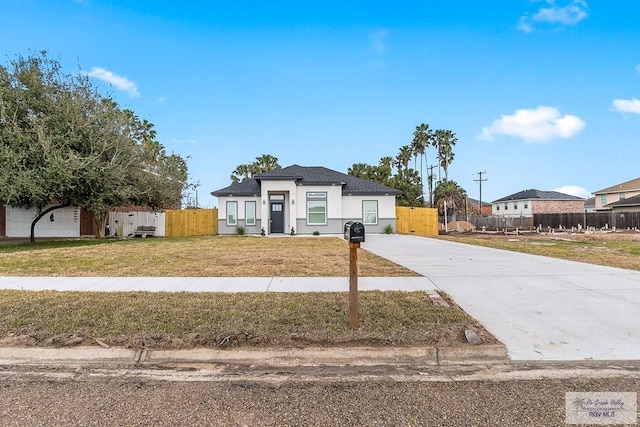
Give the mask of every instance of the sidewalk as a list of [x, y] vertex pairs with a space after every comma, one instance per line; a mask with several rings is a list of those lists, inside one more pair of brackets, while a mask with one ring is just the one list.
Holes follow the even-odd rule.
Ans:
[[[0, 289], [28, 290], [87, 291], [103, 291], [107, 292], [120, 291], [178, 292], [349, 292], [349, 282], [347, 277], [228, 277], [222, 278], [200, 277], [16, 277], [0, 276]], [[427, 291], [436, 289], [433, 283], [425, 277], [358, 277], [358, 289], [364, 291], [372, 290], [391, 291]]]

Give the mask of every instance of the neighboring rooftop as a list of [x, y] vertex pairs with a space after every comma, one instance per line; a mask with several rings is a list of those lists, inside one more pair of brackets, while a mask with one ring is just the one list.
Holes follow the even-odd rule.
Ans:
[[593, 194], [597, 194], [612, 193], [630, 191], [640, 191], [640, 178], [636, 178], [622, 183], [593, 192]]
[[249, 180], [214, 191], [211, 194], [215, 196], [252, 196], [260, 194], [260, 185], [261, 181], [285, 180], [292, 180], [296, 181], [297, 185], [341, 185], [343, 194], [347, 195], [382, 194], [396, 195], [402, 192], [389, 186], [383, 185], [345, 174], [323, 167], [314, 166], [308, 167], [295, 164], [284, 168], [275, 169], [262, 174], [257, 175]]
[[606, 208], [613, 207], [635, 207], [640, 206], [640, 195], [636, 195], [638, 196], [635, 196], [624, 199], [605, 205]]
[[507, 201], [518, 200], [530, 200], [534, 199], [547, 200], [584, 200], [584, 198], [579, 197], [555, 191], [544, 191], [533, 189], [528, 189], [513, 194], [494, 201], [492, 203]]

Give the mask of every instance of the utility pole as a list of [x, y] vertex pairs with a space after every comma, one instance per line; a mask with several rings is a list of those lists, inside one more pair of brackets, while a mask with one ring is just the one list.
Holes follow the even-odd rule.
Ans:
[[433, 170], [435, 167], [435, 165], [431, 165], [427, 167], [428, 173], [428, 179], [427, 179], [429, 187], [429, 207], [433, 207], [433, 185], [432, 187], [434, 177], [433, 174]]
[[474, 180], [475, 182], [479, 182], [479, 192], [480, 196], [479, 197], [479, 201], [480, 215], [482, 215], [482, 183], [483, 181], [487, 181], [487, 178], [482, 179], [482, 175], [487, 173], [485, 172], [487, 171], [482, 171], [475, 174], [479, 175], [479, 178]]

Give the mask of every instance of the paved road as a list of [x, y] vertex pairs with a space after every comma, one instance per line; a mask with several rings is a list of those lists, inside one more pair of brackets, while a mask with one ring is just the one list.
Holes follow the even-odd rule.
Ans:
[[398, 235], [369, 235], [363, 248], [424, 275], [438, 288], [451, 295], [462, 308], [479, 321], [504, 344], [512, 360], [640, 360], [640, 272], [631, 271], [475, 246], [414, 236]]
[[636, 366], [614, 366], [606, 373], [602, 371], [581, 374], [574, 368], [554, 370], [526, 366], [517, 377], [509, 366], [485, 372], [477, 367], [452, 368], [447, 371], [440, 367], [407, 369], [402, 367], [338, 368], [316, 367], [266, 369], [260, 368], [197, 364], [180, 366], [94, 367], [16, 367], [0, 370], [0, 426], [66, 425], [101, 426], [352, 426], [525, 426], [565, 426], [566, 392], [622, 391], [640, 392], [640, 377]]

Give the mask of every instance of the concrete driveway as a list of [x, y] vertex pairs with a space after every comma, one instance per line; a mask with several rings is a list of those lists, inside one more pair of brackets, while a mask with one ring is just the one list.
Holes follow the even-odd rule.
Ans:
[[439, 289], [449, 294], [467, 312], [479, 321], [506, 346], [512, 360], [640, 360], [640, 272], [600, 266], [413, 236], [399, 235], [370, 235], [362, 248], [409, 268], [425, 276]]

